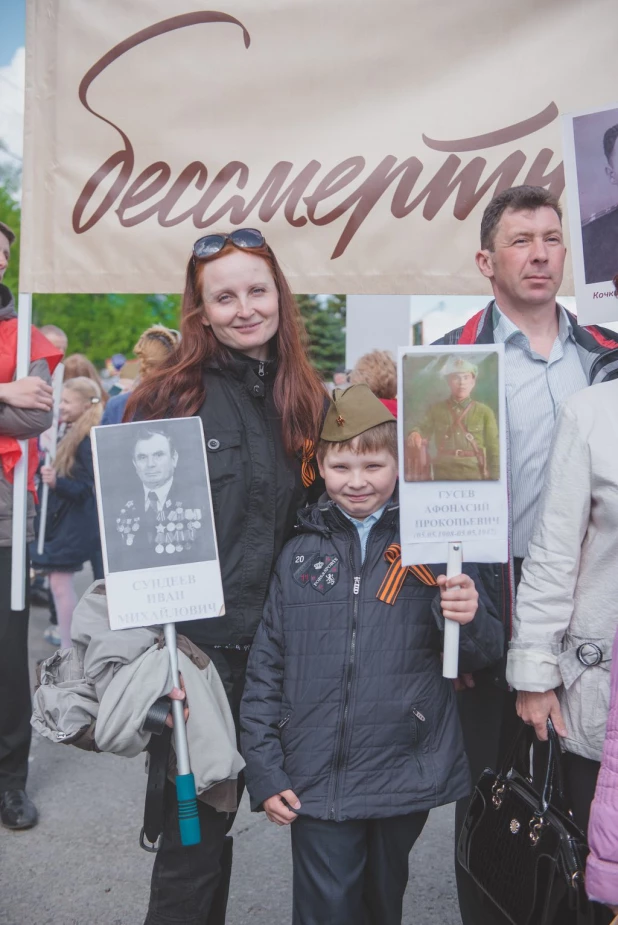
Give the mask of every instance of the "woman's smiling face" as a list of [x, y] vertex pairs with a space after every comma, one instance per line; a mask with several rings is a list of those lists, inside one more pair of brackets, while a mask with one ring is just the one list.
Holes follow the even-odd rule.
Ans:
[[202, 295], [204, 307], [204, 324], [211, 327], [218, 342], [259, 360], [267, 360], [269, 353], [269, 342], [276, 333], [279, 325], [279, 297], [274, 278], [266, 261], [262, 258], [249, 252], [235, 249], [224, 256], [205, 264], [202, 271]]

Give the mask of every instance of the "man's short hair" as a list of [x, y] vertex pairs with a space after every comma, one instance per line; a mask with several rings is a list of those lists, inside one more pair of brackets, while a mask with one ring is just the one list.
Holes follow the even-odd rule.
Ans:
[[139, 442], [148, 440], [154, 436], [159, 435], [164, 436], [168, 442], [171, 454], [177, 452], [172, 438], [168, 432], [162, 428], [155, 425], [151, 426], [144, 426], [139, 429], [133, 441], [133, 455], [135, 455], [135, 450], [138, 443]]
[[521, 185], [504, 190], [493, 198], [485, 209], [481, 222], [481, 249], [492, 251], [494, 247], [495, 231], [504, 212], [509, 209], [516, 212], [534, 210], [545, 207], [553, 208], [562, 224], [562, 210], [556, 196], [544, 187]]
[[15, 238], [15, 234], [11, 228], [7, 225], [4, 222], [0, 221], [0, 231], [8, 240], [10, 245], [14, 244]]
[[617, 138], [618, 138], [618, 125], [614, 125], [606, 131], [603, 137], [603, 147], [606, 158], [609, 162], [613, 154]]
[[342, 448], [348, 448], [358, 455], [377, 452], [386, 449], [396, 461], [398, 457], [397, 438], [397, 425], [395, 421], [388, 421], [379, 424], [348, 440], [335, 442], [323, 440], [318, 441], [316, 453], [319, 462], [323, 462], [328, 450], [333, 449], [337, 451]]
[[57, 326], [53, 324], [44, 324], [39, 330], [44, 336], [53, 335], [57, 337], [62, 337], [68, 341], [67, 335], [62, 329]]

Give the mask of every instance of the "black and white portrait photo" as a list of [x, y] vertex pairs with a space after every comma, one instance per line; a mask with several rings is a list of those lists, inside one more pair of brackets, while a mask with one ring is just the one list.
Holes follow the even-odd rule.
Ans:
[[609, 282], [618, 272], [618, 108], [573, 117], [573, 132], [580, 211], [585, 280], [586, 284]]
[[180, 419], [108, 426], [95, 428], [93, 444], [98, 478], [99, 508], [102, 513], [108, 573], [208, 561], [216, 559], [216, 546], [201, 424], [197, 418]]

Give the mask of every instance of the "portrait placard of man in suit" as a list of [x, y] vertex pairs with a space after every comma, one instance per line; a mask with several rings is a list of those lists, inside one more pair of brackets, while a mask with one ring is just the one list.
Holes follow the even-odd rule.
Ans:
[[[208, 486], [201, 447], [188, 446], [187, 436], [192, 437], [188, 429], [173, 428], [174, 422], [157, 422], [97, 428], [97, 451], [100, 458], [107, 458], [101, 480], [104, 491], [103, 502], [109, 571], [122, 571], [211, 560], [215, 558], [216, 552]], [[122, 462], [122, 457], [128, 461], [130, 451], [130, 472]], [[116, 451], [116, 459], [111, 463], [112, 445]]]

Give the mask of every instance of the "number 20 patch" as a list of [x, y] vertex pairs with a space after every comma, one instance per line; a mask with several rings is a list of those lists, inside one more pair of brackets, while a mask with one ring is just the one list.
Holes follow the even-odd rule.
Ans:
[[327, 554], [323, 555], [318, 552], [295, 555], [292, 563], [293, 579], [303, 587], [310, 583], [314, 589], [324, 595], [337, 584], [339, 577], [339, 557], [334, 554]]

